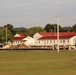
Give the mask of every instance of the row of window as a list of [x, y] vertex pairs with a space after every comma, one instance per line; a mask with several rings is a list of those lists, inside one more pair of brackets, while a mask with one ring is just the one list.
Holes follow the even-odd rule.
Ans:
[[[53, 40], [47, 41], [49, 40], [45, 41], [41, 40], [43, 41], [39, 41], [40, 44], [41, 42], [48, 43], [57, 43], [57, 40]], [[61, 43], [69, 43], [69, 40], [62, 40], [58, 41]]]
[[15, 44], [20, 44], [24, 42], [21, 41], [14, 41]]

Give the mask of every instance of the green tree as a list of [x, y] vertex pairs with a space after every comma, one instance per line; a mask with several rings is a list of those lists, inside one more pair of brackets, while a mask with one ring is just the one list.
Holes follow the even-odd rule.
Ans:
[[11, 30], [13, 27], [13, 25], [9, 24], [3, 26], [6, 28], [7, 26], [7, 29]]
[[32, 37], [36, 32], [44, 32], [45, 31], [42, 27], [38, 27], [34, 26], [36, 27], [32, 27], [28, 29], [27, 34]]
[[70, 29], [70, 31], [75, 32], [76, 32], [76, 24], [74, 24]]
[[21, 27], [17, 28], [15, 28], [11, 29], [12, 34], [15, 35], [17, 33], [22, 33], [27, 34], [27, 28]]
[[[43, 28], [48, 32], [57, 32], [57, 24], [48, 24]], [[70, 25], [69, 27], [61, 27], [59, 24], [59, 30], [60, 32], [64, 32], [76, 30], [75, 27], [76, 29], [75, 25], [73, 28], [75, 28], [71, 30], [71, 29]]]
[[[57, 30], [57, 24], [48, 24], [43, 28], [48, 32], [56, 32]], [[61, 27], [62, 26], [59, 26], [59, 30]]]
[[[0, 41], [2, 42], [6, 42], [6, 28], [2, 28], [1, 30], [0, 28]], [[10, 30], [7, 30], [7, 39], [8, 41], [11, 40], [12, 36], [12, 32], [11, 34]]]
[[49, 32], [53, 30], [53, 26], [51, 24], [47, 24], [44, 28], [47, 32]]

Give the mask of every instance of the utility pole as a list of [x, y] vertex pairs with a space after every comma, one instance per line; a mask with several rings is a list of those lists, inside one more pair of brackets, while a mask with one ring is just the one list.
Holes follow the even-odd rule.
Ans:
[[7, 25], [6, 27], [6, 45], [7, 43]]
[[57, 17], [57, 52], [59, 52], [59, 17], [57, 15], [56, 19]]

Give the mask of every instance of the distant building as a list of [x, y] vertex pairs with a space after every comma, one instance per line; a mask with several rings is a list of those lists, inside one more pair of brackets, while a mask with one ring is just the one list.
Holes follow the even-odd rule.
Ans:
[[22, 33], [20, 34], [17, 33], [12, 39], [13, 41], [13, 45], [23, 44], [30, 45], [34, 45], [35, 42], [33, 38]]
[[[35, 44], [38, 46], [49, 46], [53, 45], [51, 46], [57, 45], [57, 33], [51, 32], [38, 32], [40, 33], [36, 33], [33, 37], [35, 40]], [[61, 45], [66, 46], [64, 45], [74, 46], [75, 48], [76, 44], [76, 32], [59, 32], [59, 45]]]
[[14, 45], [22, 44], [23, 43], [23, 39], [27, 37], [27, 36], [21, 33], [22, 34], [18, 34], [18, 33], [12, 38], [13, 42], [13, 46]]

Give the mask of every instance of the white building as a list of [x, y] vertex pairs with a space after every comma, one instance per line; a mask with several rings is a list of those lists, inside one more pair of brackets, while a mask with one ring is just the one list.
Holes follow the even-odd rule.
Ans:
[[35, 44], [35, 42], [33, 38], [29, 36], [25, 35], [21, 33], [22, 34], [17, 34], [13, 37], [12, 41], [13, 39], [13, 45], [23, 44], [27, 45], [31, 45], [30, 46]]
[[[36, 33], [33, 37], [35, 40], [35, 44], [38, 46], [49, 46], [53, 45], [51, 46], [57, 45], [57, 33], [51, 32], [39, 32], [41, 33]], [[59, 35], [59, 45], [68, 46], [66, 45], [70, 46], [74, 46], [75, 48], [76, 44], [76, 32], [60, 32]]]
[[13, 46], [14, 45], [22, 44], [24, 42], [22, 40], [27, 37], [27, 36], [21, 33], [22, 34], [18, 34], [18, 33], [12, 38], [13, 42]]

